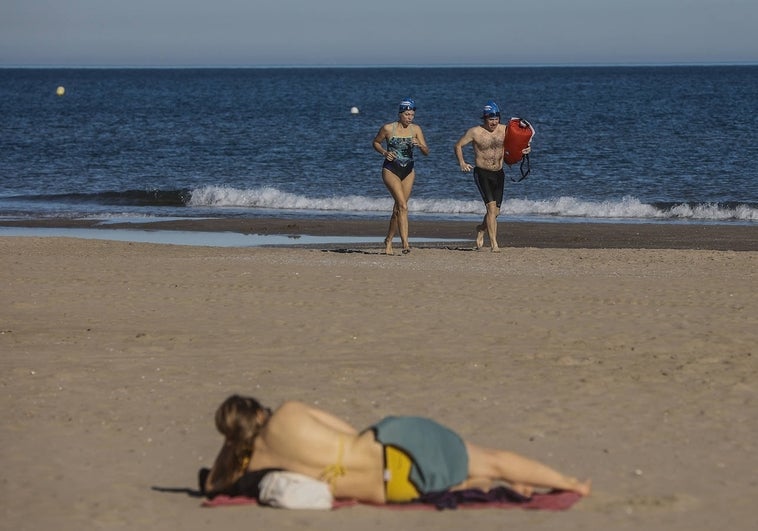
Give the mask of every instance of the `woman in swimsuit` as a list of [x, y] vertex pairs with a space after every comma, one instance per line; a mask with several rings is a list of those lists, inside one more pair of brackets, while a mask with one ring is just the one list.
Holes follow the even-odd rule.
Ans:
[[587, 496], [590, 492], [590, 482], [568, 477], [545, 465], [511, 452], [481, 447], [465, 441], [452, 431], [431, 420], [419, 417], [389, 417], [361, 432], [332, 414], [295, 401], [287, 401], [273, 412], [252, 398], [232, 395], [218, 409], [215, 416], [216, 428], [225, 436], [225, 442], [204, 484], [205, 491], [210, 494], [228, 492], [244, 474], [271, 468], [296, 472], [328, 483], [335, 498], [348, 498], [370, 503], [405, 502], [427, 493], [468, 488], [489, 489], [494, 481], [507, 481], [515, 491], [528, 496], [537, 488], [568, 490]]
[[[373, 141], [373, 148], [385, 158], [382, 169], [382, 178], [385, 185], [394, 199], [394, 205], [387, 236], [385, 240], [385, 254], [393, 254], [392, 243], [395, 234], [399, 231], [404, 255], [411, 251], [408, 239], [408, 202], [412, 189], [415, 177], [413, 154], [413, 148], [417, 147], [424, 155], [428, 155], [429, 151], [421, 127], [412, 124], [415, 116], [416, 105], [413, 99], [408, 98], [400, 102], [398, 120], [382, 126]], [[382, 144], [386, 142], [386, 148]]]

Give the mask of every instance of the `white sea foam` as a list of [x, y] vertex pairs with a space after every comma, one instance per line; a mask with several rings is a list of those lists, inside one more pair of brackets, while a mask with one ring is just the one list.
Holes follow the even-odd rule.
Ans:
[[693, 207], [684, 204], [675, 206], [667, 211], [671, 217], [686, 219], [702, 220], [714, 220], [718, 221], [725, 220], [758, 221], [758, 209], [750, 207], [746, 205], [738, 205], [733, 208], [726, 208], [722, 207], [717, 204], [710, 203]]
[[[570, 197], [561, 197], [548, 199], [508, 199], [502, 205], [502, 215], [522, 217], [555, 217], [596, 219], [643, 220], [746, 221], [758, 221], [758, 209], [745, 205], [730, 207], [714, 204], [695, 205], [679, 204], [666, 209], [645, 203], [634, 197], [625, 197], [619, 200], [597, 201], [588, 201]], [[208, 186], [193, 190], [188, 206], [199, 207], [231, 207], [291, 210], [361, 212], [388, 212], [392, 207], [392, 201], [389, 197], [383, 198], [350, 195], [318, 198], [284, 192], [272, 187], [265, 187], [242, 190], [230, 187]], [[443, 215], [480, 215], [484, 213], [482, 201], [443, 199], [413, 198], [409, 203], [410, 212]]]
[[556, 199], [542, 200], [533, 200], [515, 199], [506, 201], [503, 207], [503, 213], [522, 216], [533, 215], [567, 217], [602, 218], [631, 218], [652, 219], [669, 217], [663, 211], [632, 197], [625, 197], [619, 201], [600, 201], [602, 202], [580, 200], [573, 197], [561, 197]]
[[192, 191], [188, 206], [199, 207], [240, 207], [291, 210], [342, 211], [386, 211], [392, 208], [392, 202], [391, 198], [374, 199], [361, 196], [340, 196], [317, 198], [284, 192], [272, 187], [266, 187], [242, 190], [230, 187], [208, 186]]
[[758, 209], [743, 205], [727, 207], [716, 204], [693, 205], [679, 204], [666, 209], [643, 202], [633, 197], [625, 197], [620, 200], [598, 201], [588, 201], [570, 197], [561, 197], [556, 199], [529, 201], [531, 200], [516, 199], [505, 201], [502, 211], [507, 215], [530, 216], [547, 216], [598, 219], [666, 220], [729, 221], [758, 221]]

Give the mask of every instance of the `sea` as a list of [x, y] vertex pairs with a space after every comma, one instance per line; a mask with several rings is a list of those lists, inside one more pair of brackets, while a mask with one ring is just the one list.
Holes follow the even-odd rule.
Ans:
[[[0, 68], [0, 221], [48, 218], [145, 221], [178, 218], [280, 217], [284, 218], [387, 219], [393, 202], [380, 179], [382, 158], [371, 146], [379, 127], [396, 119], [399, 101], [410, 96], [417, 104], [415, 123], [422, 128], [431, 152], [416, 155], [416, 179], [410, 203], [410, 219], [479, 220], [485, 211], [471, 174], [460, 171], [452, 146], [468, 128], [479, 124], [482, 106], [491, 98], [501, 106], [503, 116], [527, 119], [535, 129], [528, 177], [519, 182], [519, 164], [506, 168], [507, 182], [501, 220], [571, 223], [576, 222], [738, 224], [758, 225], [758, 65], [705, 65], [701, 66], [211, 68]], [[474, 162], [470, 146], [465, 151], [467, 161]]]

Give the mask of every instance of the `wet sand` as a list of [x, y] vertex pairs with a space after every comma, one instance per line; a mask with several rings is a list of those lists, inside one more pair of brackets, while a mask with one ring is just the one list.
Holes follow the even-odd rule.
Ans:
[[[565, 248], [591, 248], [698, 249], [752, 251], [758, 250], [758, 227], [747, 225], [672, 224], [668, 223], [652, 224], [516, 222], [500, 221], [498, 239], [502, 247]], [[386, 235], [387, 225], [386, 221], [362, 220], [254, 218], [235, 218], [181, 219], [164, 221], [119, 223], [102, 223], [96, 220], [49, 219], [0, 220], [0, 226], [14, 227], [116, 229], [221, 232], [267, 235], [292, 235], [376, 237], [381, 241]], [[411, 219], [411, 243], [414, 238], [437, 238], [474, 243], [476, 221], [436, 221]]]

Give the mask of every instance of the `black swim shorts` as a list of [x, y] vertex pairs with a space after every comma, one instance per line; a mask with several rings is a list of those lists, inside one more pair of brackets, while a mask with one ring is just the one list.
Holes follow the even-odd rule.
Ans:
[[504, 192], [504, 170], [492, 171], [476, 167], [473, 174], [475, 182], [485, 204], [495, 201], [498, 208], [501, 206]]

